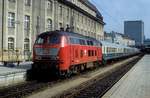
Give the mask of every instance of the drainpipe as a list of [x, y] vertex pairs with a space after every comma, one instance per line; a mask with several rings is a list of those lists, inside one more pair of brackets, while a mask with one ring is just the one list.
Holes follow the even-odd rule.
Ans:
[[2, 3], [2, 47], [1, 45], [2, 49], [2, 63], [3, 61], [3, 57], [4, 53], [3, 55], [4, 46], [3, 48], [4, 44], [4, 37], [3, 39], [4, 35], [4, 1], [6, 0], [3, 0]]

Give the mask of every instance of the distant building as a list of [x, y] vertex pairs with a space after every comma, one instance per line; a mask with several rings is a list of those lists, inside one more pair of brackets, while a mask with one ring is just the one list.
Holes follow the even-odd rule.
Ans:
[[146, 46], [150, 46], [150, 39], [146, 39], [145, 41], [144, 39], [144, 45]]
[[138, 45], [138, 46], [143, 44], [144, 42], [144, 22], [140, 20], [138, 21], [125, 21], [124, 24], [124, 31], [125, 35], [127, 35], [133, 39], [135, 40], [136, 45]]
[[126, 46], [135, 46], [135, 40], [134, 40], [131, 38], [124, 34], [119, 33], [111, 31], [113, 32], [109, 33], [106, 33], [105, 31], [104, 36], [104, 40], [108, 42], [114, 43]]
[[104, 32], [104, 40], [108, 42], [113, 43], [113, 38], [112, 33], [110, 33]]

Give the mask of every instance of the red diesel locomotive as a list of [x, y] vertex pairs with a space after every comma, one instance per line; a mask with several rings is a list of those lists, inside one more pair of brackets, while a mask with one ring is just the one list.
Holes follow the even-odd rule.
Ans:
[[85, 69], [90, 67], [94, 67], [102, 62], [102, 46], [100, 42], [93, 38], [84, 36], [83, 35], [71, 32], [57, 31], [50, 31], [52, 32], [47, 32], [40, 34], [37, 38], [35, 43], [33, 47], [33, 61], [32, 70], [35, 72], [55, 71], [59, 73], [59, 75], [63, 76], [67, 76], [72, 74], [70, 73], [78, 72]]

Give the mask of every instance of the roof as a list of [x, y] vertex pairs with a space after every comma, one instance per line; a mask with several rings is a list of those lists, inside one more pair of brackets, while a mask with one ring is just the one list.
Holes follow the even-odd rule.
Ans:
[[59, 0], [57, 1], [63, 3], [63, 4], [68, 6], [82, 13], [87, 16], [100, 23], [103, 25], [105, 25], [104, 20], [103, 22], [103, 18], [101, 14], [96, 7], [97, 6], [95, 6], [87, 0], [80, 0], [80, 1], [92, 10], [96, 12], [96, 17], [95, 17], [81, 8], [74, 4], [68, 0]]
[[87, 39], [93, 41], [98, 41], [96, 39], [88, 36], [85, 36], [81, 34], [73, 32], [69, 32], [56, 30], [57, 31], [50, 31], [44, 32], [37, 36], [48, 36], [52, 34], [64, 35], [72, 37], [75, 37], [83, 39]]
[[90, 2], [88, 1], [90, 0], [80, 0], [80, 1], [92, 10], [96, 12], [97, 16], [97, 17], [102, 18], [103, 18], [101, 14], [98, 9], [97, 9], [95, 5], [94, 5]]
[[115, 48], [132, 48], [124, 45], [113, 43], [105, 41], [100, 41], [102, 44], [102, 46]]
[[92, 3], [87, 0], [80, 0], [81, 2], [91, 9], [95, 11], [97, 11], [97, 9]]
[[127, 35], [125, 34], [114, 32], [114, 34], [116, 34], [120, 35], [124, 38], [132, 40], [135, 40], [133, 39]]

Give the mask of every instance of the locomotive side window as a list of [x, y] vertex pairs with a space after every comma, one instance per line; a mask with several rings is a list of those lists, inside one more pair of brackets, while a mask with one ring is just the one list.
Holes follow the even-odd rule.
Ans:
[[70, 38], [70, 42], [71, 44], [75, 44], [75, 42], [74, 38]]
[[90, 41], [90, 42], [93, 47], [93, 41]]
[[93, 46], [93, 41], [87, 41], [87, 44]]
[[70, 38], [70, 43], [73, 44], [80, 44], [80, 40], [77, 38]]
[[90, 41], [87, 41], [87, 44], [90, 45]]
[[80, 44], [81, 45], [86, 45], [85, 40], [81, 39], [79, 40]]
[[80, 44], [79, 39], [75, 38], [75, 44]]
[[60, 35], [56, 34], [53, 34], [49, 36], [48, 41], [49, 44], [59, 44], [61, 40], [61, 39]]

